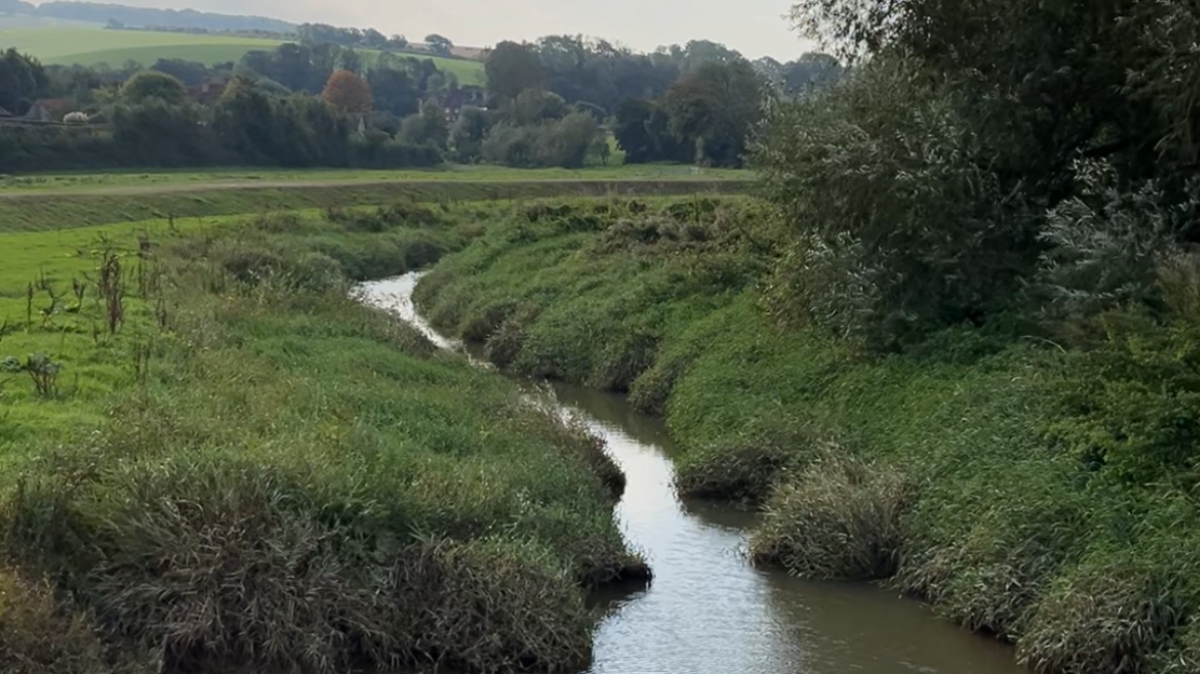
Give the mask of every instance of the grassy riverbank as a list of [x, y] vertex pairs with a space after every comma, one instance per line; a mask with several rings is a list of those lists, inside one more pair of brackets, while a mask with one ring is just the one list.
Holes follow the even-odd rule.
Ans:
[[330, 211], [124, 224], [53, 232], [0, 233], [5, 264], [0, 271], [0, 359], [7, 358], [0, 397], [0, 518], [7, 569], [0, 571], [0, 669], [7, 672], [152, 672], [243, 666], [340, 672], [351, 666], [569, 669], [587, 662], [595, 615], [584, 607], [584, 587], [607, 582], [635, 560], [627, 551], [610, 515], [614, 497], [595, 467], [611, 473], [594, 438], [522, 403], [512, 383], [436, 350], [413, 330], [348, 298], [348, 280], [403, 272], [461, 246], [494, 216], [491, 205], [409, 206], [372, 211]]
[[698, 177], [638, 178], [626, 179], [599, 177], [540, 179], [535, 176], [523, 179], [510, 170], [508, 180], [435, 179], [440, 174], [428, 173], [429, 179], [382, 179], [359, 175], [332, 177], [322, 174], [308, 181], [294, 176], [279, 180], [218, 181], [214, 182], [133, 182], [90, 188], [0, 190], [0, 232], [27, 231], [50, 231], [122, 222], [220, 216], [313, 208], [343, 208], [405, 202], [445, 203], [484, 200], [504, 201], [563, 196], [645, 195], [688, 194], [700, 191], [739, 193], [750, 189], [747, 180]]
[[443, 259], [418, 288], [418, 299], [436, 326], [486, 344], [490, 358], [511, 371], [624, 391], [644, 410], [663, 413], [686, 451], [679, 462], [679, 489], [686, 494], [750, 500], [766, 508], [765, 522], [751, 541], [754, 558], [809, 576], [878, 579], [934, 602], [951, 620], [1016, 642], [1020, 659], [1038, 672], [1191, 672], [1200, 668], [1200, 523], [1191, 458], [1200, 414], [1194, 392], [1198, 322], [1185, 313], [1190, 291], [1181, 293], [1181, 313], [1168, 326], [1154, 324], [1134, 314], [1111, 313], [1094, 326], [1089, 348], [1060, 348], [1018, 326], [950, 329], [896, 356], [874, 356], [808, 328], [779, 326], [764, 300], [786, 240], [763, 205], [749, 200], [689, 198], [665, 206], [613, 200], [523, 206], [462, 251]]

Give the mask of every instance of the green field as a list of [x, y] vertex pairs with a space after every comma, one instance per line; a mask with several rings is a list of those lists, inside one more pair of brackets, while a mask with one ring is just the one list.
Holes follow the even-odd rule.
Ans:
[[497, 182], [559, 180], [746, 180], [753, 178], [751, 171], [732, 169], [696, 169], [690, 166], [670, 165], [621, 165], [576, 170], [555, 168], [539, 169], [515, 169], [499, 167], [452, 165], [442, 169], [373, 170], [316, 169], [306, 170], [282, 169], [247, 169], [241, 168], [144, 172], [140, 171], [118, 171], [99, 173], [53, 173], [24, 176], [0, 174], [0, 200], [7, 194], [32, 191], [76, 192], [125, 187], [133, 188], [174, 187], [194, 185], [247, 185], [260, 183], [314, 182], [363, 183], [401, 181], [474, 181]]
[[107, 187], [0, 191], [0, 231], [38, 231], [67, 229], [100, 224], [167, 218], [209, 217], [304, 208], [375, 205], [380, 203], [426, 201], [445, 203], [474, 200], [506, 200], [573, 195], [691, 194], [697, 192], [744, 192], [753, 184], [746, 180], [665, 178], [578, 177], [557, 180], [524, 176], [516, 170], [503, 180], [466, 179], [452, 180], [427, 179], [349, 180], [339, 176], [321, 180], [255, 180], [139, 185], [135, 182]]
[[[134, 54], [152, 63], [158, 58], [175, 58], [175, 51], [199, 47], [226, 48], [232, 51], [240, 50], [235, 59], [250, 49], [273, 48], [279, 41], [264, 39], [255, 39], [162, 32], [134, 31], [115, 31], [98, 28], [76, 28], [56, 29], [35, 28], [31, 29], [0, 29], [0, 46], [16, 48], [32, 55], [49, 64], [94, 64], [104, 61], [116, 66], [131, 58], [124, 54]], [[103, 59], [93, 58], [97, 54], [104, 55]]]
[[[0, 28], [0, 48], [14, 47], [36, 57], [47, 64], [70, 65], [76, 64], [93, 65], [104, 63], [114, 67], [132, 61], [149, 66], [159, 59], [181, 59], [201, 62], [209, 65], [238, 60], [248, 51], [259, 49], [272, 49], [280, 44], [280, 40], [148, 31], [119, 31], [81, 27], [50, 28]], [[426, 56], [422, 54], [412, 54], [419, 58], [432, 58], [439, 68], [455, 74], [463, 84], [481, 84], [483, 80], [483, 66], [481, 62]], [[370, 50], [359, 50], [368, 63], [377, 52]]]

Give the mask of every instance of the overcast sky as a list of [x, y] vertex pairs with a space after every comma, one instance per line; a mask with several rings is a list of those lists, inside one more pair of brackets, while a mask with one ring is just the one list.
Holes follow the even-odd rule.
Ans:
[[609, 39], [639, 50], [649, 50], [663, 44], [684, 43], [691, 39], [707, 39], [724, 43], [751, 58], [769, 55], [783, 61], [792, 60], [811, 47], [790, 30], [784, 15], [791, 4], [787, 0], [320, 0], [104, 0], [139, 6], [185, 8], [226, 13], [263, 15], [295, 22], [321, 22], [342, 26], [373, 27], [387, 34], [399, 33], [418, 41], [431, 32], [440, 32], [456, 43], [468, 46], [487, 46], [504, 39], [531, 39], [548, 34], [581, 34]]

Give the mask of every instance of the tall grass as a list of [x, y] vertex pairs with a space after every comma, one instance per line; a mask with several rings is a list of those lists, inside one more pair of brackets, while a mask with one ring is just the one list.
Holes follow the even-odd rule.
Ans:
[[933, 336], [918, 348], [886, 357], [868, 357], [851, 345], [801, 325], [782, 329], [764, 310], [775, 264], [789, 249], [768, 210], [750, 200], [690, 198], [652, 204], [623, 201], [559, 202], [515, 209], [507, 221], [440, 262], [417, 289], [418, 299], [436, 325], [485, 344], [507, 370], [628, 391], [641, 409], [663, 414], [681, 445], [676, 486], [683, 494], [757, 502], [766, 514], [750, 545], [755, 558], [813, 578], [872, 578], [933, 602], [943, 614], [966, 627], [1017, 643], [1019, 659], [1039, 672], [1177, 672], [1194, 670], [1200, 598], [1194, 431], [1200, 411], [1195, 402], [1195, 316], [1165, 327], [1118, 315], [1106, 317], [1088, 349], [1063, 350], [1038, 339], [1012, 339], [987, 329], [955, 328]]
[[[329, 672], [357, 667], [564, 671], [587, 666], [596, 617], [584, 604], [584, 588], [615, 580], [642, 563], [627, 551], [610, 511], [623, 481], [596, 438], [528, 405], [511, 382], [437, 350], [412, 328], [350, 299], [348, 277], [403, 272], [465, 242], [474, 218], [450, 219], [445, 210], [408, 206], [362, 213], [332, 212], [321, 218], [261, 217], [233, 227], [159, 240], [145, 251], [158, 270], [158, 298], [129, 298], [135, 319], [160, 304], [171, 309], [154, 322], [139, 320], [112, 339], [137, 341], [124, 366], [131, 383], [107, 398], [104, 420], [36, 447], [2, 496], [0, 553], [25, 577], [47, 577], [66, 626], [74, 615], [91, 615], [101, 649], [132, 657], [136, 665], [171, 671], [244, 667]], [[28, 644], [49, 619], [0, 607], [0, 630], [9, 624]]]

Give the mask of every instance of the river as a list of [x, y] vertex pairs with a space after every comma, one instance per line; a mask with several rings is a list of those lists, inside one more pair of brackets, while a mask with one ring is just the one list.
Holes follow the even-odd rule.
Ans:
[[[574, 386], [556, 385], [552, 389], [565, 412], [579, 417], [607, 441], [609, 452], [627, 476], [627, 486], [615, 514], [630, 545], [643, 553], [655, 574], [652, 586], [631, 593], [615, 591], [599, 598], [609, 609], [595, 636], [593, 665], [586, 674], [885, 674], [1025, 674], [1014, 662], [1011, 648], [971, 634], [935, 617], [924, 605], [867, 584], [811, 582], [751, 567], [741, 553], [756, 515], [733, 507], [679, 500], [672, 486], [674, 445], [661, 420], [637, 413], [623, 398]], [[363, 301], [391, 311], [414, 325], [444, 349], [462, 347], [432, 330], [416, 311], [411, 298], [419, 273], [360, 285]]]

